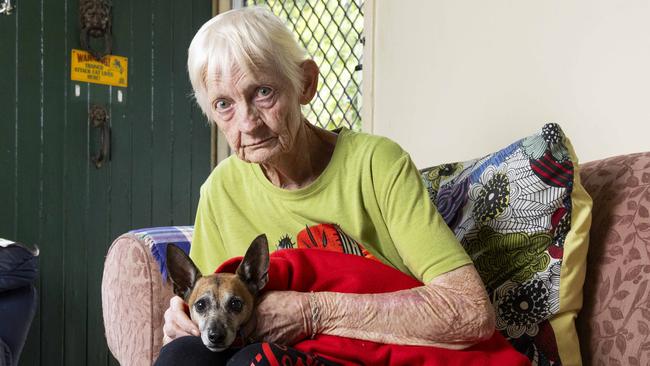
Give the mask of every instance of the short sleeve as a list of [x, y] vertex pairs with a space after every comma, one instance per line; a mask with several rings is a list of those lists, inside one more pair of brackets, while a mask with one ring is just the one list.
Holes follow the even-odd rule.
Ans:
[[223, 244], [218, 226], [215, 219], [215, 213], [213, 209], [213, 197], [210, 184], [214, 180], [208, 179], [202, 186], [195, 222], [193, 239], [190, 251], [190, 257], [204, 275], [214, 272], [220, 263], [228, 259], [227, 253]]
[[420, 174], [408, 154], [396, 144], [392, 142], [393, 146], [377, 165], [384, 165], [383, 169], [372, 169], [381, 172], [382, 177], [377, 179], [379, 193], [378, 198], [383, 216], [395, 246], [404, 263], [414, 275], [424, 283], [430, 282], [433, 278], [472, 262], [470, 258], [460, 244], [452, 231], [447, 225], [431, 201], [422, 181]]

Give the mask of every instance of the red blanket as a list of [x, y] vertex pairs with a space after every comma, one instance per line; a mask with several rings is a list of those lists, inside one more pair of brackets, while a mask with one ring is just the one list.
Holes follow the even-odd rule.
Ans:
[[[269, 281], [264, 290], [290, 290], [303, 292], [316, 291], [332, 291], [346, 293], [378, 293], [389, 292], [421, 286], [421, 282], [393, 268], [376, 261], [353, 255], [315, 249], [286, 249], [271, 253], [269, 275]], [[513, 348], [499, 333], [495, 332], [491, 339], [464, 350], [451, 350], [435, 347], [392, 345], [334, 336], [318, 335], [312, 340], [304, 340], [292, 346], [299, 350], [311, 353], [345, 365], [520, 365], [530, 365], [528, 359]], [[215, 271], [234, 273], [242, 257], [229, 259]]]

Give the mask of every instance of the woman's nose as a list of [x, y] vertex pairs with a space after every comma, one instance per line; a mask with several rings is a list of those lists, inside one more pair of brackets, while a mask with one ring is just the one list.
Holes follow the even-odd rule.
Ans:
[[254, 131], [261, 123], [259, 112], [254, 106], [247, 106], [242, 109], [238, 118], [238, 127], [240, 131], [246, 133]]

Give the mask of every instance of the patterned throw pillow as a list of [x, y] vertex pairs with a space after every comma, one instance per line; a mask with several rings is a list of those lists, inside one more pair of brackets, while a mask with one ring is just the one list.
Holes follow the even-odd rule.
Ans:
[[539, 133], [520, 140], [501, 150], [482, 158], [466, 162], [441, 165], [422, 170], [422, 177], [437, 208], [471, 257], [491, 297], [497, 316], [497, 329], [521, 352], [529, 357], [533, 365], [581, 364], [579, 346], [574, 320], [581, 306], [589, 228], [591, 221], [591, 199], [580, 184], [576, 156], [558, 124], [546, 124]]

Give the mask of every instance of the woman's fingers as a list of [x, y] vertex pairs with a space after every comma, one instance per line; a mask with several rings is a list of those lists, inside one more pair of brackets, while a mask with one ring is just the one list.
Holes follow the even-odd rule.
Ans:
[[165, 323], [164, 327], [163, 328], [164, 336], [172, 340], [180, 337], [192, 335], [187, 332], [181, 328], [174, 324], [169, 323]]
[[167, 344], [172, 341], [172, 339], [166, 335], [164, 335], [163, 340], [163, 346]]
[[170, 299], [170, 309], [173, 309], [172, 315], [175, 323], [186, 333], [196, 335], [196, 336], [200, 335], [198, 327], [189, 317], [186, 312], [186, 306], [184, 301], [178, 296], [175, 296]]
[[164, 339], [165, 343], [182, 336], [190, 335], [199, 336], [200, 334], [198, 327], [190, 319], [185, 312], [185, 307], [184, 302], [179, 296], [175, 296], [170, 299], [170, 307], [165, 311], [164, 318], [165, 322], [163, 327]]

